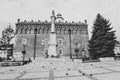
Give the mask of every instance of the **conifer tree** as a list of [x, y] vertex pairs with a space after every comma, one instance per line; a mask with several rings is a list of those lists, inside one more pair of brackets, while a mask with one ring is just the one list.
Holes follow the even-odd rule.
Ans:
[[98, 14], [97, 14], [96, 18], [93, 24], [93, 28], [91, 40], [89, 41], [89, 45], [88, 45], [89, 47], [88, 52], [89, 50], [90, 57], [93, 59], [97, 59], [101, 57], [107, 57], [114, 56], [114, 50], [116, 39], [115, 35], [115, 31], [112, 31], [112, 27], [110, 27], [111, 25], [110, 21], [104, 18], [102, 15]]
[[13, 27], [12, 29], [10, 25], [9, 27], [5, 28], [2, 32], [2, 37], [4, 40], [4, 45], [10, 44], [11, 39], [14, 37], [14, 32]]

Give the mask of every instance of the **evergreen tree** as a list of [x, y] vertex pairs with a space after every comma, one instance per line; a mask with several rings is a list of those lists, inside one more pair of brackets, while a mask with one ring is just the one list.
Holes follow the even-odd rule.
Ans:
[[92, 35], [90, 42], [89, 40], [89, 45], [88, 45], [89, 47], [88, 52], [89, 50], [90, 57], [93, 59], [98, 59], [99, 57], [103, 57], [114, 56], [114, 49], [116, 40], [114, 39], [116, 39], [115, 35], [115, 31], [112, 31], [111, 24], [108, 19], [102, 18], [104, 17], [99, 14], [97, 14], [95, 21], [94, 20]]
[[4, 40], [4, 45], [5, 45], [9, 44], [11, 40], [14, 36], [14, 32], [13, 27], [12, 29], [10, 25], [9, 27], [5, 28], [2, 32], [2, 37]]

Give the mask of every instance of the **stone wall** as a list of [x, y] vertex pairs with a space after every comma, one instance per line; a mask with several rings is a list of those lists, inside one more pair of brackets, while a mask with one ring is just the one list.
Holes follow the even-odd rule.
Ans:
[[[32, 57], [34, 52], [34, 41], [35, 36], [34, 32], [37, 27], [37, 32], [36, 36], [37, 34], [36, 42], [37, 46], [36, 44], [36, 56], [45, 56], [45, 50], [49, 49], [48, 48], [49, 40], [50, 28], [51, 24], [48, 22], [29, 22], [23, 21], [25, 22], [20, 22], [16, 23], [16, 40], [15, 51], [14, 49], [15, 53], [17, 51], [22, 51], [23, 49], [22, 41], [23, 39], [27, 39], [27, 44], [26, 49], [27, 53], [26, 56], [28, 57]], [[69, 44], [70, 46], [69, 38], [68, 29], [71, 29], [71, 42], [72, 50], [72, 54], [76, 54], [75, 53], [74, 51], [76, 47], [76, 43], [78, 43], [77, 47], [78, 47], [80, 51], [79, 50], [79, 55], [82, 55], [82, 49], [85, 49], [87, 53], [87, 49], [88, 33], [87, 24], [83, 23], [67, 23], [63, 22], [65, 23], [56, 23], [55, 25], [56, 31], [57, 37], [56, 35], [57, 41], [57, 52], [58, 54], [61, 49], [63, 51], [61, 55], [62, 56], [69, 56], [70, 54], [70, 48]], [[61, 42], [60, 44], [60, 40], [62, 40]]]

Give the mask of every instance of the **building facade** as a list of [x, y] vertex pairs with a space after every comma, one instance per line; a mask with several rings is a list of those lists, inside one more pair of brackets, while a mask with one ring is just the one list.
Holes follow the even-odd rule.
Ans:
[[0, 49], [0, 58], [8, 59], [7, 58], [7, 50], [3, 49]]
[[1, 45], [0, 48], [0, 56], [1, 58], [10, 59], [13, 55], [13, 46], [15, 45], [11, 44], [9, 45]]
[[115, 55], [120, 55], [120, 42], [116, 42], [114, 50]]
[[[25, 20], [26, 21], [20, 21], [20, 19], [17, 20], [16, 26], [15, 47], [14, 51], [17, 52], [21, 52], [23, 49], [22, 41], [25, 39], [27, 40], [27, 44], [25, 48], [26, 50], [26, 56], [29, 57], [33, 57], [34, 52], [34, 48], [36, 47], [36, 52], [36, 56], [41, 57], [45, 56], [45, 53], [48, 52], [49, 40], [50, 31], [51, 27], [51, 22], [47, 21], [48, 20], [41, 22], [43, 21], [35, 21], [31, 20], [30, 22]], [[74, 22], [60, 21], [56, 21], [55, 24], [55, 29], [57, 41], [56, 51], [58, 55], [59, 53], [61, 57], [64, 56], [70, 56], [70, 40], [69, 36], [71, 36], [71, 52], [74, 58], [76, 56], [75, 49], [78, 48], [79, 50], [78, 54], [80, 58], [82, 55], [83, 48], [85, 52], [86, 50], [86, 55], [88, 55], [88, 53], [87, 49], [88, 49], [87, 45], [89, 37], [88, 36], [88, 27], [86, 19], [85, 22]], [[36, 33], [36, 46], [35, 46], [34, 47], [35, 39], [35, 31]], [[69, 28], [71, 31], [71, 35], [69, 33]]]

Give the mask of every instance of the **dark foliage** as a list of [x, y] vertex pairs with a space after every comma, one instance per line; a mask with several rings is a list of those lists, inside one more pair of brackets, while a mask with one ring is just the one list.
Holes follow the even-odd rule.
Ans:
[[89, 47], [88, 52], [89, 50], [90, 57], [93, 59], [97, 59], [101, 57], [109, 57], [114, 56], [114, 49], [116, 40], [114, 39], [116, 39], [115, 35], [115, 31], [112, 31], [111, 24], [108, 19], [102, 18], [104, 17], [99, 14], [97, 14], [95, 21], [94, 20], [92, 35], [90, 42], [89, 40], [89, 45], [88, 45]]
[[12, 29], [10, 25], [9, 27], [5, 28], [2, 32], [2, 39], [4, 39], [4, 45], [5, 45], [9, 44], [11, 40], [14, 36], [15, 35], [14, 32], [13, 27]]

